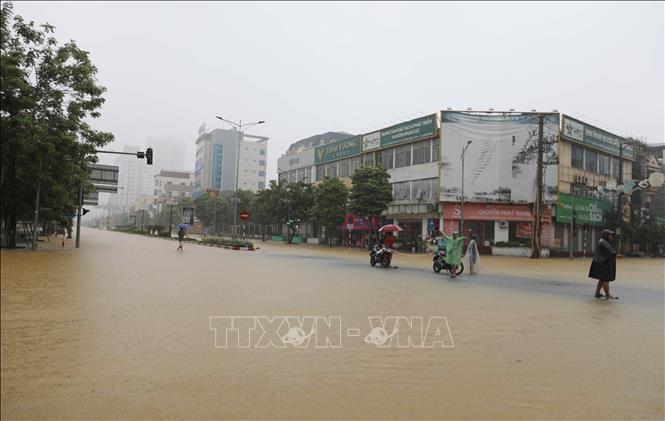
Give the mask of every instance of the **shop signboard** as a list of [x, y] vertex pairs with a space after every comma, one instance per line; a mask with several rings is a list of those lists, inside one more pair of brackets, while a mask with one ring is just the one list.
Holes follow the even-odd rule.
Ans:
[[[464, 208], [464, 220], [484, 220], [495, 221], [499, 220], [512, 221], [532, 221], [533, 215], [529, 205], [516, 205], [504, 204], [482, 203], [465, 203]], [[443, 215], [444, 219], [452, 219], [457, 220], [461, 219], [461, 204], [443, 203]], [[551, 222], [551, 210], [549, 206], [543, 206], [543, 210], [541, 220], [543, 222]]]
[[571, 194], [560, 193], [556, 216], [557, 222], [567, 224], [571, 223], [573, 209], [575, 211], [576, 219], [576, 223], [580, 225], [587, 224], [597, 226], [602, 226], [605, 222], [604, 212], [612, 207], [612, 203], [595, 199], [570, 195]]
[[315, 149], [315, 164], [319, 164], [342, 159], [352, 157], [360, 154], [361, 150], [361, 136], [354, 136], [340, 140], [324, 145], [320, 146]]
[[381, 130], [379, 134], [380, 138], [380, 146], [384, 147], [401, 143], [425, 139], [435, 137], [437, 133], [436, 114], [431, 115], [419, 118], [395, 125]]
[[[625, 159], [634, 160], [633, 148], [632, 145], [628, 144], [624, 138], [581, 122], [564, 115], [562, 127], [562, 136], [567, 139], [581, 143], [595, 149], [608, 153], [617, 157], [621, 156]], [[623, 147], [623, 153], [619, 152]]]

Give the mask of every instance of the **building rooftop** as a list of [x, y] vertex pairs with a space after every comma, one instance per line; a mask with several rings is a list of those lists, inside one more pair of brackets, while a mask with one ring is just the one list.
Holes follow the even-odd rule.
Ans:
[[285, 155], [290, 155], [322, 145], [330, 143], [334, 141], [344, 139], [354, 135], [344, 132], [327, 132], [325, 133], [316, 135], [297, 141], [290, 146]]
[[157, 176], [173, 178], [181, 178], [186, 179], [190, 178], [193, 174], [194, 173], [190, 171], [170, 170], [161, 170], [159, 174]]

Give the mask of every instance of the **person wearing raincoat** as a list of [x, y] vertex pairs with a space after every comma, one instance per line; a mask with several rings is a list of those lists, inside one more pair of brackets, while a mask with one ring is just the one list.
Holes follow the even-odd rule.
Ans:
[[478, 269], [480, 262], [479, 254], [476, 242], [477, 238], [477, 234], [474, 234], [470, 237], [472, 238], [467, 247], [466, 254], [466, 258], [467, 264], [469, 268], [470, 274], [473, 275], [478, 273]]
[[458, 276], [454, 273], [461, 263], [464, 237], [457, 234], [459, 233], [453, 233], [453, 236], [448, 236], [442, 233], [442, 236], [446, 243], [446, 253], [445, 262], [455, 268], [451, 276], [454, 277]]
[[601, 239], [597, 245], [589, 271], [589, 277], [598, 280], [595, 293], [595, 298], [600, 298], [604, 296], [600, 293], [602, 287], [605, 293], [604, 297], [607, 299], [617, 299], [618, 297], [610, 295], [609, 283], [615, 280], [616, 276], [616, 258], [624, 257], [616, 251], [612, 246], [610, 242], [614, 233], [610, 230], [606, 229], [601, 232]]

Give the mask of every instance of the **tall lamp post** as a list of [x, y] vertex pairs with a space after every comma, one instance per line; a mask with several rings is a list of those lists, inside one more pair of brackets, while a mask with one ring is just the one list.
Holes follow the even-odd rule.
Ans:
[[233, 231], [232, 236], [234, 240], [236, 237], [237, 209], [238, 198], [237, 197], [238, 186], [239, 168], [239, 153], [244, 133], [243, 129], [251, 126], [266, 123], [262, 120], [257, 122], [243, 124], [241, 119], [238, 123], [223, 118], [217, 115], [216, 118], [227, 123], [232, 125], [237, 128], [239, 133], [237, 145], [236, 150], [236, 169], [235, 184], [234, 203], [233, 226]]
[[473, 141], [469, 140], [463, 149], [461, 156], [462, 164], [462, 170], [461, 193], [461, 225], [460, 230], [461, 236], [464, 236], [464, 171], [465, 155], [468, 148]]

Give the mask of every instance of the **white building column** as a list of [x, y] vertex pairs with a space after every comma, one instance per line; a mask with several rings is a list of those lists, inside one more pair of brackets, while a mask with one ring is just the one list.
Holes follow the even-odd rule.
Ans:
[[428, 217], [426, 217], [422, 218], [421, 238], [424, 240], [427, 238], [428, 232]]

